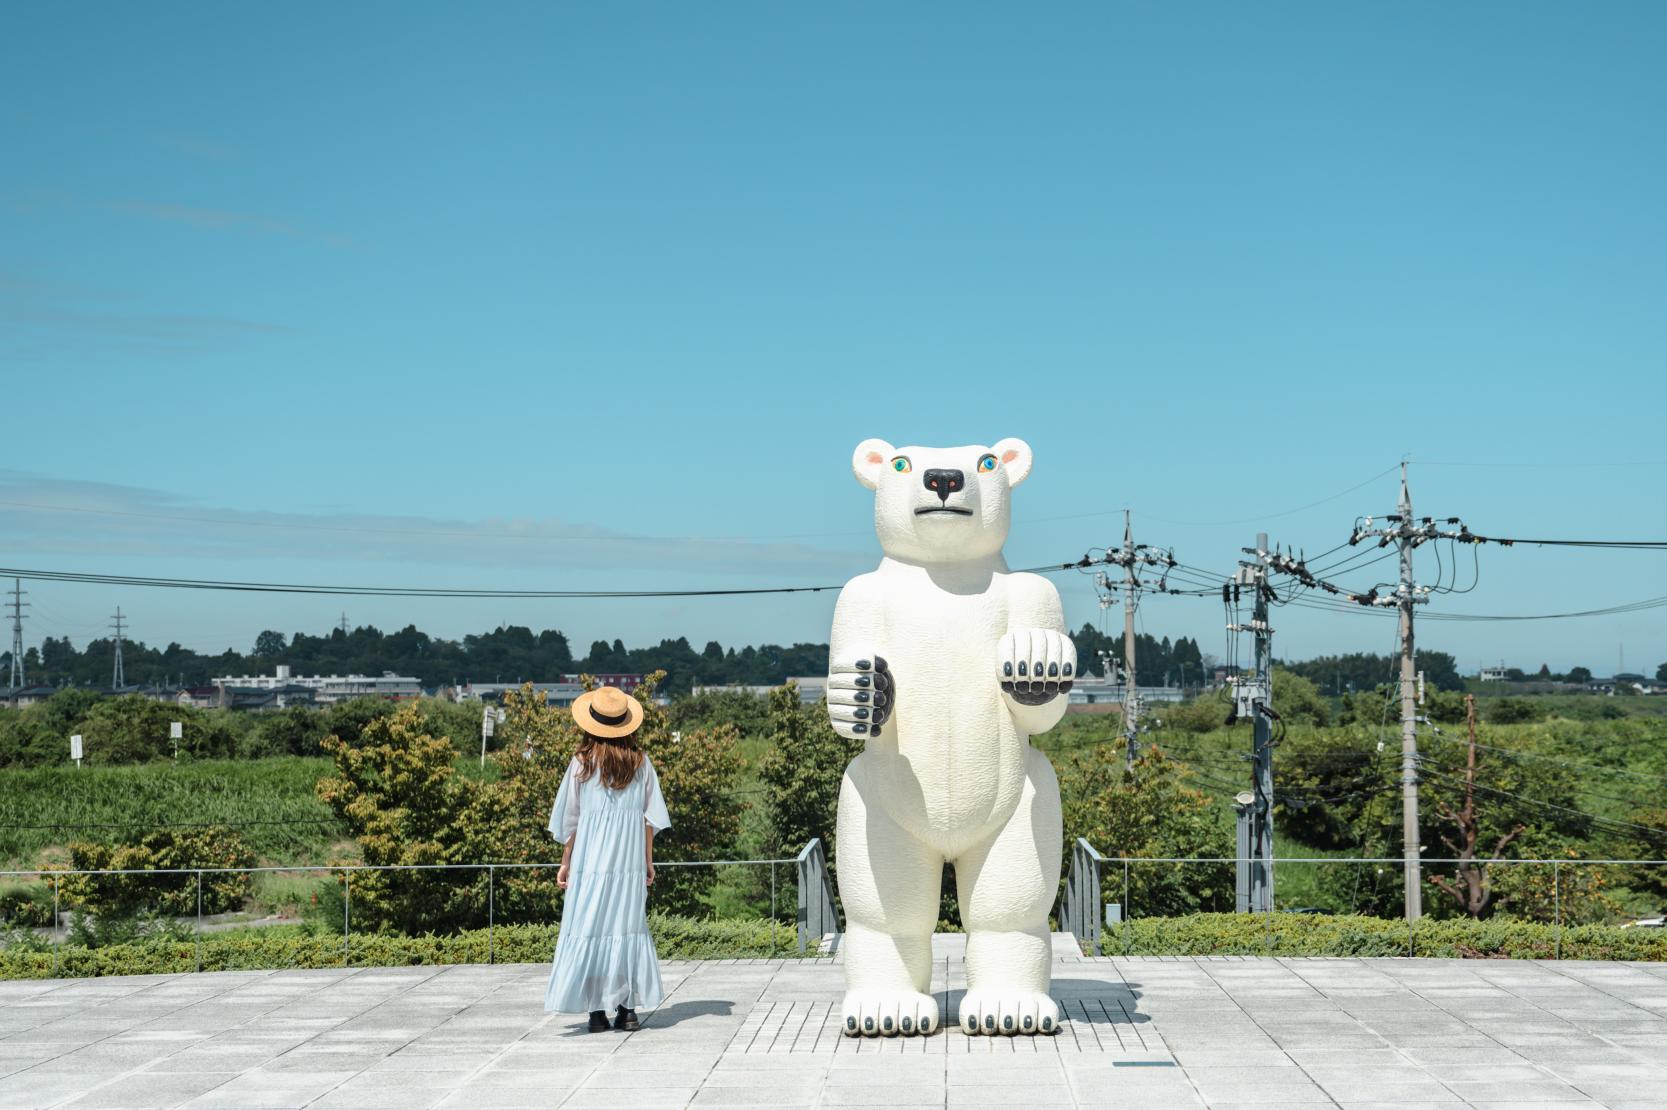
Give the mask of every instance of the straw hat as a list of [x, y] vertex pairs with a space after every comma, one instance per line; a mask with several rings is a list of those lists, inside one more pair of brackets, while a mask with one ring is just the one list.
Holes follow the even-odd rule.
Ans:
[[644, 715], [643, 705], [637, 699], [612, 686], [603, 686], [578, 697], [571, 707], [571, 713], [581, 729], [592, 736], [603, 739], [621, 738], [636, 732], [642, 723]]

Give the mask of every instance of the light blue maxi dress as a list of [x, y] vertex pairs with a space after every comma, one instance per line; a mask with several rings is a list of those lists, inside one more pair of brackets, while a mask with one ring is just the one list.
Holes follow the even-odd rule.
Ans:
[[646, 920], [645, 822], [661, 832], [671, 824], [652, 763], [645, 757], [636, 777], [622, 789], [608, 789], [596, 774], [581, 783], [577, 758], [571, 761], [558, 790], [548, 829], [560, 843], [577, 832], [556, 948], [545, 997], [545, 1011], [570, 1013], [658, 1006], [664, 997], [656, 951]]

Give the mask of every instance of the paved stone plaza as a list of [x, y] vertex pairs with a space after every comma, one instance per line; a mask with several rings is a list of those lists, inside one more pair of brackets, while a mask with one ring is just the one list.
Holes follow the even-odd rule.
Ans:
[[[0, 983], [0, 1108], [48, 1107], [573, 1108], [745, 1107], [1024, 1107], [1312, 1106], [1667, 1107], [1667, 966], [1623, 963], [1235, 958], [1080, 958], [1064, 954], [1056, 963], [1054, 991], [1070, 1018], [1052, 1038], [967, 1038], [956, 1029], [925, 1039], [849, 1040], [836, 1030], [842, 974], [837, 960], [666, 963], [667, 1002], [634, 1034], [584, 1033], [581, 1019], [541, 1012], [545, 967], [528, 965], [245, 972]], [[952, 939], [945, 938], [935, 987], [952, 1011], [962, 982]]]

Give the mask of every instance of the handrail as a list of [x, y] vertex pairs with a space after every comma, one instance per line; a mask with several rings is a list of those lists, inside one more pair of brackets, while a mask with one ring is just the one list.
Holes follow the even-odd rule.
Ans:
[[1095, 956], [1101, 955], [1101, 864], [1107, 859], [1084, 838], [1078, 837], [1072, 845], [1070, 870], [1059, 902], [1058, 917], [1061, 928], [1075, 936], [1080, 944], [1089, 944]]
[[831, 882], [824, 844], [819, 836], [810, 840], [796, 857], [798, 877], [798, 901], [797, 924], [799, 954], [804, 955], [812, 944], [819, 946], [823, 938], [831, 934], [837, 937], [841, 932], [833, 887]]
[[[86, 875], [234, 873], [252, 873], [308, 871], [452, 870], [513, 869], [536, 869], [559, 868], [560, 862], [483, 862], [477, 863], [425, 864], [304, 864], [233, 867], [106, 869], [82, 869], [52, 868], [0, 871], [0, 877]], [[739, 860], [654, 861], [656, 868], [789, 864], [797, 861], [793, 858], [765, 859]]]

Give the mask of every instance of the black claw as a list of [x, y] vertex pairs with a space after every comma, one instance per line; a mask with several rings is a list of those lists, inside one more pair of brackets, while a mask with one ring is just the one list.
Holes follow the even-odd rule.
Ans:
[[1052, 664], [1049, 664], [1048, 671], [1048, 677], [1056, 677], [1059, 673], [1059, 666], [1056, 662]]
[[995, 1019], [994, 1015], [986, 1015], [984, 1023], [986, 1031], [993, 1031], [995, 1028]]
[[1017, 672], [1019, 676], [1027, 676], [1027, 663], [1024, 661], [1020, 661], [1017, 666]]
[[1014, 670], [1013, 665], [1011, 661], [1006, 661], [1003, 665], [1003, 675], [1007, 677], [1012, 677]]
[[1003, 1026], [1006, 1031], [1012, 1031], [1014, 1027], [1014, 1019], [1010, 1016], [1008, 1016], [1003, 1019]]
[[911, 1033], [913, 1029], [913, 1020], [906, 1016], [901, 1019], [900, 1023], [901, 1031], [906, 1034]]
[[1043, 676], [1045, 668], [1043, 660], [1038, 660], [1034, 665], [1033, 670], [1033, 674], [1038, 677]]
[[1072, 664], [1066, 663], [1063, 667], [1062, 673], [1067, 677], [1071, 675], [1073, 670]]
[[865, 723], [855, 723], [850, 726], [853, 732], [860, 735], [864, 734], [868, 731], [868, 727]]
[[851, 1031], [855, 1031], [857, 1028], [857, 1020], [855, 1016], [848, 1016], [846, 1020], [846, 1028]]
[[892, 1018], [888, 1017], [883, 1020], [883, 1030], [889, 1033], [893, 1027]]
[[864, 1030], [871, 1033], [874, 1031], [874, 1020], [871, 1018], [864, 1018]]
[[854, 695], [854, 701], [858, 704], [867, 704], [870, 700], [870, 695], [866, 692], [859, 692]]
[[1028, 1032], [1033, 1028], [1034, 1023], [1034, 1019], [1027, 1015], [1023, 1020], [1022, 1025], [1023, 1031]]
[[869, 709], [865, 708], [857, 708], [852, 711], [853, 717], [859, 721], [863, 721], [868, 719], [870, 715]]
[[872, 665], [870, 661], [866, 659], [857, 659], [854, 665], [857, 670], [862, 671], [866, 671], [870, 669]]
[[1050, 1017], [1043, 1017], [1041, 1024], [1042, 1030], [1045, 1032], [1051, 1032], [1054, 1026], [1054, 1020]]
[[870, 676], [866, 675], [858, 675], [855, 680], [855, 685], [859, 688], [865, 688], [869, 686], [871, 682]]

